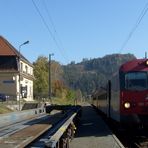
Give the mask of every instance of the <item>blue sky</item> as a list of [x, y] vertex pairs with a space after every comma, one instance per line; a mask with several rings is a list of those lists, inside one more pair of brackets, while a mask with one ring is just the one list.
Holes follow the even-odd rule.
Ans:
[[[32, 62], [36, 60], [39, 55], [48, 56], [49, 53], [54, 53], [53, 59], [58, 61], [62, 64], [66, 64], [72, 61], [79, 62], [84, 58], [93, 58], [102, 57], [107, 54], [118, 53], [121, 49], [123, 43], [127, 37], [129, 33], [135, 24], [141, 12], [148, 0], [34, 0], [35, 3], [49, 28], [48, 30], [35, 8], [33, 4], [32, 0], [0, 0], [0, 34], [8, 40], [14, 47], [18, 49], [19, 45], [29, 39], [30, 43], [21, 47], [21, 52], [26, 58]], [[138, 58], [143, 58], [145, 53], [148, 49], [148, 12], [142, 20], [140, 24], [130, 39], [121, 53], [130, 53], [134, 54]], [[51, 22], [52, 19], [54, 26], [54, 28]], [[50, 32], [52, 32], [52, 37], [50, 33]], [[48, 11], [47, 14], [46, 7]]]

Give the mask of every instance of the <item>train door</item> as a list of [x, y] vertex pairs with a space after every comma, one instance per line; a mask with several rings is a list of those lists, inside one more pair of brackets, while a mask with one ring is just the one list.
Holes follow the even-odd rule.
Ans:
[[115, 73], [110, 82], [110, 93], [109, 97], [110, 95], [109, 104], [110, 104], [109, 109], [109, 113], [110, 117], [117, 121], [120, 121], [120, 84], [119, 77], [119, 73]]
[[107, 117], [110, 118], [110, 113], [111, 99], [111, 81], [109, 80], [107, 84]]

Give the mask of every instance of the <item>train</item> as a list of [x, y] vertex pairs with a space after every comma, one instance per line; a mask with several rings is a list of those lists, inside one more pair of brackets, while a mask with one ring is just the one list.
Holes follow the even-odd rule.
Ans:
[[125, 63], [120, 66], [118, 71], [109, 79], [105, 85], [100, 87], [96, 92], [92, 94], [92, 104], [104, 114], [109, 118], [116, 122], [121, 124], [124, 125], [132, 126], [137, 125], [141, 125], [145, 127], [148, 127], [148, 59], [134, 59]]

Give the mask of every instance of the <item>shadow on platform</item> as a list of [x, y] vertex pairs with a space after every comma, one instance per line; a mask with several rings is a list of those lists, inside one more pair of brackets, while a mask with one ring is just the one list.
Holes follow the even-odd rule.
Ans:
[[86, 137], [93, 136], [97, 137], [110, 135], [112, 134], [109, 129], [107, 125], [105, 123], [97, 113], [92, 106], [83, 106], [82, 109], [82, 116], [80, 120], [80, 122], [77, 128], [76, 135], [75, 133], [75, 138], [82, 137]]

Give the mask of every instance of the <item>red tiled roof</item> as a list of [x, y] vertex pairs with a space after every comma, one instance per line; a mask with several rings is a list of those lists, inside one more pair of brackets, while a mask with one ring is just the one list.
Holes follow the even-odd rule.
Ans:
[[19, 56], [19, 51], [10, 44], [4, 37], [0, 36], [0, 56], [15, 56], [19, 57], [20, 56], [22, 60], [26, 61], [31, 67], [32, 65], [21, 53]]
[[1, 36], [0, 37], [0, 55], [3, 56], [10, 56], [14, 55], [18, 56], [18, 53], [17, 53], [15, 48], [5, 39]]

